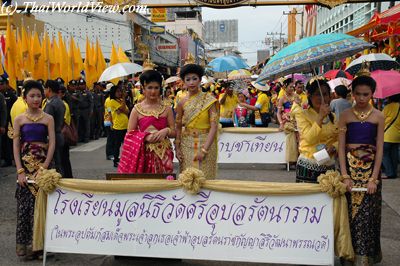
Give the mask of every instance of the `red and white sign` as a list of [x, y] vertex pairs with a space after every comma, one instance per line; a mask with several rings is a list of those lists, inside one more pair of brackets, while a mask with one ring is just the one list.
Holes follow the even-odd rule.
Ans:
[[157, 46], [157, 49], [160, 51], [176, 51], [177, 49], [177, 44], [161, 44]]

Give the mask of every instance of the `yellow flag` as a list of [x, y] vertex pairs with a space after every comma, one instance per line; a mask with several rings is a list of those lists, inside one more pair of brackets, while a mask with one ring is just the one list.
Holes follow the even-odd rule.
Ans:
[[118, 60], [120, 63], [129, 62], [130, 64], [130, 60], [126, 55], [124, 51], [123, 51], [121, 47], [119, 47], [118, 50]]
[[[119, 60], [117, 51], [114, 45], [114, 43], [112, 43], [112, 48], [111, 53], [109, 66], [115, 65], [115, 64], [119, 63]], [[121, 78], [117, 78], [110, 80], [112, 83], [116, 85], [120, 79]]]
[[74, 40], [72, 36], [71, 35], [70, 42], [68, 56], [68, 81], [74, 79], [76, 80], [80, 78], [81, 67], [82, 61], [80, 55], [80, 53], [77, 48]]
[[42, 56], [41, 56], [43, 59], [42, 64], [43, 74], [42, 79], [46, 80], [45, 81], [51, 78], [50, 73], [50, 41], [46, 31], [42, 41]]
[[60, 71], [60, 76], [66, 83], [67, 84], [69, 82], [68, 77], [68, 54], [61, 32], [58, 32], [58, 36], [59, 46], [58, 44], [60, 54], [59, 55], [60, 59], [59, 63]]
[[76, 47], [77, 48], [75, 53], [75, 61], [76, 61], [78, 66], [76, 76], [77, 74], [78, 80], [81, 76], [81, 73], [84, 69], [83, 60], [81, 54], [80, 48], [77, 44]]
[[23, 61], [22, 44], [22, 40], [21, 35], [18, 29], [17, 29], [16, 33], [17, 39], [17, 44], [16, 42], [17, 47], [17, 51], [16, 56], [14, 60], [16, 60], [16, 74], [17, 80], [22, 80], [24, 79], [23, 72], [24, 69], [23, 64], [24, 59]]
[[39, 62], [41, 55], [41, 47], [39, 39], [37, 32], [34, 32], [31, 37], [31, 53], [30, 53], [32, 65], [32, 71], [33, 77], [34, 79], [38, 79], [42, 77], [43, 75], [43, 68], [40, 67], [40, 62]]
[[93, 83], [97, 81], [96, 77], [97, 75], [95, 66], [94, 61], [95, 59], [92, 54], [93, 52], [93, 50], [89, 41], [87, 37], [86, 39], [86, 47], [85, 51], [86, 53], [85, 57], [84, 66], [86, 81], [88, 87], [91, 88], [92, 88]]
[[109, 65], [111, 66], [115, 64], [119, 63], [118, 56], [116, 49], [114, 45], [114, 43], [112, 43], [112, 46], [110, 59], [110, 63]]
[[53, 35], [52, 42], [50, 56], [50, 73], [51, 79], [55, 80], [56, 79], [59, 77], [60, 77], [60, 51], [55, 37]]
[[97, 59], [96, 63], [97, 63], [96, 67], [97, 73], [97, 80], [98, 80], [103, 72], [106, 68], [106, 64], [101, 48], [99, 43], [97, 39], [96, 42], [96, 49]]
[[16, 59], [15, 61], [17, 51], [15, 34], [11, 27], [10, 19], [8, 17], [7, 22], [6, 37], [6, 41], [5, 68], [9, 78], [9, 85], [14, 89], [16, 89]]
[[21, 32], [21, 46], [22, 60], [21, 65], [24, 71], [31, 72], [32, 72], [31, 66], [32, 67], [30, 54], [29, 39], [28, 35], [26, 31], [25, 27], [22, 27]]

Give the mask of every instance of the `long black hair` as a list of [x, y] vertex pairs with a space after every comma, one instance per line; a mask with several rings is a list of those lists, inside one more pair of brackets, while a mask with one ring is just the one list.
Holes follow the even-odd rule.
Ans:
[[116, 93], [117, 89], [121, 89], [119, 86], [115, 85], [111, 87], [110, 92], [110, 99], [116, 99]]
[[[311, 98], [313, 94], [321, 88], [321, 92], [324, 88], [326, 88], [330, 94], [330, 87], [326, 79], [318, 79], [318, 77], [314, 79], [312, 79], [308, 82], [306, 86], [306, 90], [308, 94], [307, 99], [308, 99], [308, 103], [311, 108], [314, 108], [312, 104]], [[328, 116], [331, 122], [334, 123], [334, 117], [332, 113], [331, 114], [330, 112]]]

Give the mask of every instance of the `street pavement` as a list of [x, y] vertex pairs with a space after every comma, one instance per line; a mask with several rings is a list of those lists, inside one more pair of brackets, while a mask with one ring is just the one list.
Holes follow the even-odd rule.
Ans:
[[[0, 266], [22, 265], [27, 266], [33, 265], [37, 266], [43, 263], [39, 261], [21, 262], [15, 254], [16, 201], [14, 197], [16, 182], [15, 167], [9, 167], [0, 169], [0, 208], [1, 212], [0, 221]], [[383, 253], [383, 261], [378, 265], [391, 266], [400, 266], [400, 178], [388, 180], [383, 180], [383, 197], [381, 241]], [[150, 258], [139, 258], [92, 255], [62, 254], [58, 253], [47, 259], [47, 265], [71, 265], [84, 266], [99, 265], [110, 266], [139, 265], [172, 265], [211, 266], [272, 265], [270, 264], [207, 261], [191, 260], [170, 260]], [[71, 149], [71, 161], [75, 178], [88, 179], [105, 179], [105, 173], [117, 171], [112, 165], [112, 161], [107, 161], [105, 157], [105, 138], [95, 141]], [[285, 165], [236, 165], [220, 165], [217, 179], [225, 179], [282, 182], [295, 182], [295, 171], [288, 172]], [[340, 265], [337, 259], [334, 265]]]

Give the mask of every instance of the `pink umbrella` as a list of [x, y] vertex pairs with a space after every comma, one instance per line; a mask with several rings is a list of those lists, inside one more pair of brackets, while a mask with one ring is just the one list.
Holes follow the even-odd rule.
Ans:
[[377, 70], [371, 73], [371, 77], [375, 79], [377, 86], [376, 90], [374, 94], [374, 98], [378, 98], [382, 99], [396, 94], [400, 94], [400, 74], [398, 71], [392, 70], [387, 71], [383, 70]]
[[296, 74], [290, 74], [285, 76], [285, 78], [292, 78], [296, 81], [299, 80], [303, 82], [304, 83], [306, 83], [307, 79], [307, 76], [303, 74], [299, 73], [294, 73]]

